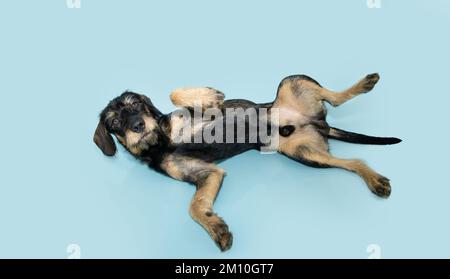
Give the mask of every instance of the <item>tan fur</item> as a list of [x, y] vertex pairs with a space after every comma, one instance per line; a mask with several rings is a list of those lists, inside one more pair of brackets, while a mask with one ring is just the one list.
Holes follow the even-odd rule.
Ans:
[[231, 248], [232, 236], [228, 229], [228, 227], [222, 219], [217, 214], [213, 212], [213, 204], [221, 187], [222, 181], [225, 175], [225, 171], [219, 168], [214, 164], [205, 162], [197, 159], [178, 155], [168, 155], [163, 161], [161, 165], [162, 169], [170, 176], [175, 179], [184, 181], [190, 177], [195, 180], [202, 176], [206, 177], [196, 182], [197, 190], [191, 202], [189, 211], [192, 218], [202, 226], [219, 246], [223, 250]]
[[136, 101], [134, 96], [128, 96], [123, 100], [123, 104], [127, 106], [131, 106], [134, 101]]
[[129, 146], [135, 146], [144, 134], [152, 131], [156, 128], [158, 127], [156, 120], [152, 117], [146, 116], [142, 117], [142, 118], [145, 123], [145, 128], [144, 132], [138, 133], [136, 133], [130, 130], [127, 130], [125, 134], [126, 134], [126, 145]]
[[298, 151], [299, 147], [310, 145], [314, 146], [320, 150], [328, 150], [328, 145], [323, 136], [320, 135], [312, 126], [307, 126], [302, 128], [298, 129], [289, 137], [280, 137], [279, 152], [291, 156], [296, 156], [296, 152]]
[[204, 109], [215, 107], [219, 107], [223, 104], [224, 98], [224, 94], [219, 91], [212, 88], [204, 87], [198, 88], [180, 88], [175, 90], [170, 94], [170, 98], [173, 104], [178, 107], [194, 108], [196, 107]]
[[169, 155], [163, 162], [162, 161], [161, 168], [166, 171], [169, 176], [175, 179], [179, 180], [183, 180], [183, 173], [180, 167], [176, 162], [173, 155]]
[[[340, 93], [323, 88], [305, 76], [290, 76], [283, 80], [277, 93], [277, 97], [272, 106], [268, 104], [261, 104], [270, 108], [270, 115], [279, 115], [277, 120], [270, 119], [272, 123], [277, 123], [280, 129], [280, 137], [277, 137], [278, 147], [277, 151], [295, 160], [318, 167], [337, 167], [354, 172], [361, 176], [373, 192], [382, 197], [388, 197], [391, 191], [389, 180], [374, 171], [361, 161], [352, 159], [340, 159], [332, 156], [328, 150], [328, 138], [331, 129], [325, 121], [326, 109], [324, 101], [337, 106], [362, 93], [369, 92], [380, 78], [376, 73], [367, 76], [350, 88]], [[166, 174], [175, 179], [195, 184], [197, 189], [191, 202], [189, 211], [193, 219], [199, 223], [210, 235], [223, 252], [232, 246], [232, 235], [224, 221], [213, 210], [213, 205], [221, 186], [225, 172], [214, 164], [199, 159], [177, 154], [176, 150], [171, 149], [161, 152], [161, 156], [165, 156], [159, 166]], [[175, 132], [185, 125], [185, 118], [190, 116], [188, 110], [178, 110], [182, 113], [173, 112], [169, 121], [169, 125], [158, 126], [155, 119], [151, 117], [144, 117], [145, 131], [141, 133], [137, 133], [127, 130], [124, 137], [116, 135], [119, 141], [128, 148], [131, 153], [139, 155], [157, 140], [154, 130], [161, 129], [166, 134], [170, 134], [170, 140], [174, 147], [174, 137], [180, 135]], [[211, 88], [183, 88], [174, 90], [170, 97], [175, 106], [186, 108], [200, 108], [204, 111], [211, 108], [223, 109], [224, 96], [221, 92]], [[205, 130], [205, 126], [195, 124], [185, 133], [189, 136]], [[134, 104], [133, 96], [125, 97], [124, 104], [128, 106]], [[182, 111], [187, 111], [188, 115], [183, 115]], [[104, 152], [107, 156], [114, 152]], [[112, 114], [106, 117], [116, 117]], [[330, 133], [335, 133], [332, 128]]]
[[106, 114], [105, 118], [106, 120], [112, 118], [114, 118], [116, 114], [115, 113], [115, 112], [110, 111]]
[[362, 93], [370, 91], [379, 79], [378, 74], [372, 74], [367, 76], [353, 86], [349, 89], [341, 93], [334, 92], [320, 86], [308, 80], [300, 79], [295, 79], [285, 82], [279, 89], [276, 101], [272, 107], [280, 109], [280, 126], [287, 125], [294, 125], [296, 129], [289, 137], [280, 137], [280, 142], [278, 151], [294, 159], [320, 165], [341, 168], [354, 172], [361, 176], [367, 184], [370, 190], [381, 196], [387, 197], [390, 193], [390, 187], [389, 180], [374, 171], [361, 161], [335, 158], [328, 151], [328, 145], [326, 137], [320, 134], [312, 124], [311, 116], [317, 115], [321, 110], [326, 111], [322, 101], [326, 101], [335, 106], [339, 105]]
[[319, 93], [322, 99], [330, 103], [331, 105], [336, 106], [340, 105], [356, 96], [361, 95], [359, 94], [365, 93], [371, 90], [378, 81], [380, 77], [376, 74], [372, 75], [369, 75], [364, 78], [348, 89], [340, 93], [333, 92], [325, 88], [320, 88]]
[[151, 132], [160, 127], [158, 125], [154, 118], [147, 116], [145, 116], [142, 118], [145, 123], [145, 128], [144, 132], [138, 133], [128, 130], [125, 133], [125, 138], [115, 135], [121, 143], [125, 145], [130, 152], [136, 155], [138, 155], [142, 152], [142, 148], [146, 148], [148, 144], [156, 143], [157, 139], [155, 133]]
[[141, 133], [136, 133], [130, 130], [127, 130], [125, 133], [125, 140], [127, 147], [131, 148], [132, 147], [136, 145], [139, 141], [141, 139], [142, 135]]
[[228, 229], [228, 227], [225, 223], [212, 209], [214, 201], [215, 200], [220, 189], [225, 172], [222, 169], [218, 169], [210, 174], [204, 183], [196, 192], [191, 202], [190, 209], [189, 211], [193, 219], [201, 225], [218, 244], [222, 250], [226, 250], [231, 246], [232, 236]]
[[[322, 103], [318, 97], [318, 92], [320, 91], [320, 87], [314, 83], [306, 80], [301, 80], [294, 82], [286, 82], [280, 89], [276, 100], [274, 103], [273, 108], [278, 108], [284, 110], [289, 110], [298, 112], [303, 117], [308, 117], [313, 116], [315, 112], [324, 108]], [[280, 118], [280, 123], [286, 120]], [[302, 94], [295, 94], [300, 92]]]
[[[225, 172], [214, 164], [205, 162], [199, 159], [181, 155], [175, 155], [171, 154], [166, 156], [163, 160], [161, 164], [161, 168], [167, 172], [172, 178], [179, 180], [183, 180], [185, 177], [190, 175], [194, 177], [202, 172], [207, 171], [212, 173], [215, 172], [224, 174]], [[201, 186], [200, 184], [196, 186]]]

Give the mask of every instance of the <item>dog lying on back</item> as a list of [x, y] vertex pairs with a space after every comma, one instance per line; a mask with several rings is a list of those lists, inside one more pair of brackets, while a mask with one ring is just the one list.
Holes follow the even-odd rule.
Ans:
[[[175, 179], [194, 184], [197, 189], [190, 206], [190, 214], [209, 234], [223, 252], [232, 246], [232, 235], [226, 223], [213, 210], [213, 204], [220, 189], [225, 173], [216, 163], [249, 150], [261, 150], [268, 146], [267, 141], [262, 141], [261, 130], [270, 131], [272, 138], [277, 137], [276, 151], [296, 161], [310, 166], [323, 168], [336, 167], [357, 173], [366, 183], [371, 191], [378, 196], [386, 198], [392, 193], [389, 179], [377, 173], [360, 160], [336, 158], [329, 153], [328, 138], [335, 139], [352, 143], [385, 145], [399, 143], [401, 139], [374, 137], [353, 133], [330, 127], [326, 122], [326, 109], [324, 101], [336, 107], [358, 95], [371, 91], [379, 79], [379, 74], [370, 74], [348, 89], [339, 93], [328, 90], [311, 78], [303, 75], [295, 75], [284, 78], [279, 85], [275, 100], [269, 103], [257, 104], [244, 99], [224, 100], [224, 94], [212, 88], [192, 88], [175, 90], [170, 96], [174, 105], [181, 108], [185, 113], [174, 112], [167, 114], [161, 113], [146, 96], [131, 92], [126, 92], [111, 101], [101, 113], [99, 122], [93, 140], [105, 155], [112, 156], [116, 153], [116, 146], [112, 135], [135, 157], [155, 170]], [[195, 111], [200, 111], [203, 115], [212, 109], [216, 114], [199, 125], [194, 125], [184, 132], [190, 140], [200, 134], [200, 141], [180, 141], [178, 130], [184, 124], [191, 124]], [[231, 124], [245, 124], [244, 134], [239, 138], [235, 129], [224, 129], [223, 135], [218, 135], [218, 128]], [[254, 109], [256, 122], [251, 123], [249, 115], [239, 116], [228, 112], [236, 109]], [[201, 137], [212, 125], [217, 131], [208, 131], [216, 140], [211, 142]], [[270, 116], [277, 114], [275, 122]]]

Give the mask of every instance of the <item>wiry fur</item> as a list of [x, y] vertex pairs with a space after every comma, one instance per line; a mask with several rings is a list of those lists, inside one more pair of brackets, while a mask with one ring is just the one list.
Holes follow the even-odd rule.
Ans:
[[[259, 150], [265, 146], [260, 140], [252, 144], [248, 140], [251, 135], [246, 135], [246, 141], [242, 143], [205, 143], [175, 143], [172, 131], [182, 123], [180, 116], [174, 112], [169, 114], [163, 114], [154, 106], [148, 97], [131, 92], [126, 92], [110, 102], [102, 112], [94, 137], [95, 142], [105, 155], [111, 156], [116, 153], [115, 143], [111, 135], [115, 135], [118, 141], [134, 156], [152, 168], [175, 179], [191, 183], [198, 186], [190, 207], [190, 213], [194, 220], [203, 226], [222, 251], [229, 249], [232, 244], [232, 235], [223, 219], [213, 211], [213, 203], [220, 189], [225, 173], [215, 163], [252, 149]], [[276, 108], [279, 112], [279, 123], [276, 131], [280, 136], [278, 152], [307, 165], [315, 167], [338, 167], [357, 173], [365, 181], [372, 192], [381, 197], [388, 197], [391, 192], [389, 179], [375, 172], [360, 160], [335, 158], [329, 153], [328, 138], [355, 143], [372, 144], [393, 144], [402, 141], [396, 138], [379, 138], [348, 132], [329, 126], [326, 120], [326, 110], [324, 102], [337, 106], [360, 94], [370, 91], [380, 79], [377, 73], [367, 76], [347, 90], [337, 93], [324, 88], [312, 78], [302, 75], [293, 75], [282, 80], [278, 88], [276, 99], [271, 103], [257, 104], [244, 99], [224, 100], [224, 94], [212, 88], [199, 88], [177, 89], [170, 96], [176, 106], [187, 108], [191, 110], [199, 106], [204, 110], [208, 108], [217, 108], [226, 114], [226, 108], [267, 108], [271, 112]], [[204, 126], [192, 128], [192, 135], [203, 132]], [[229, 121], [223, 118], [210, 121]]]

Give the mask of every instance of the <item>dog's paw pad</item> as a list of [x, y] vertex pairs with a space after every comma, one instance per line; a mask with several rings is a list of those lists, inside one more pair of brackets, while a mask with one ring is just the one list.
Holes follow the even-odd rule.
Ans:
[[372, 181], [370, 185], [371, 191], [378, 196], [383, 198], [387, 198], [390, 196], [391, 192], [391, 188], [390, 183], [388, 178], [381, 176]]
[[212, 236], [214, 240], [222, 252], [223, 252], [231, 248], [233, 241], [233, 236], [231, 232], [229, 231], [228, 227], [225, 223], [221, 222], [220, 223], [214, 224], [212, 227]]
[[379, 81], [380, 77], [378, 73], [373, 73], [375, 74], [370, 74], [365, 77], [360, 83], [359, 85], [362, 93], [366, 93], [372, 90], [377, 83]]

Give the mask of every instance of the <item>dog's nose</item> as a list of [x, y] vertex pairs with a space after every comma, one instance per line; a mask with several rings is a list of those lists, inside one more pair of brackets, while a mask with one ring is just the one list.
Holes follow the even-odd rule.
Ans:
[[137, 120], [132, 126], [132, 131], [136, 133], [140, 133], [144, 130], [145, 126], [145, 122], [141, 119], [139, 120]]

